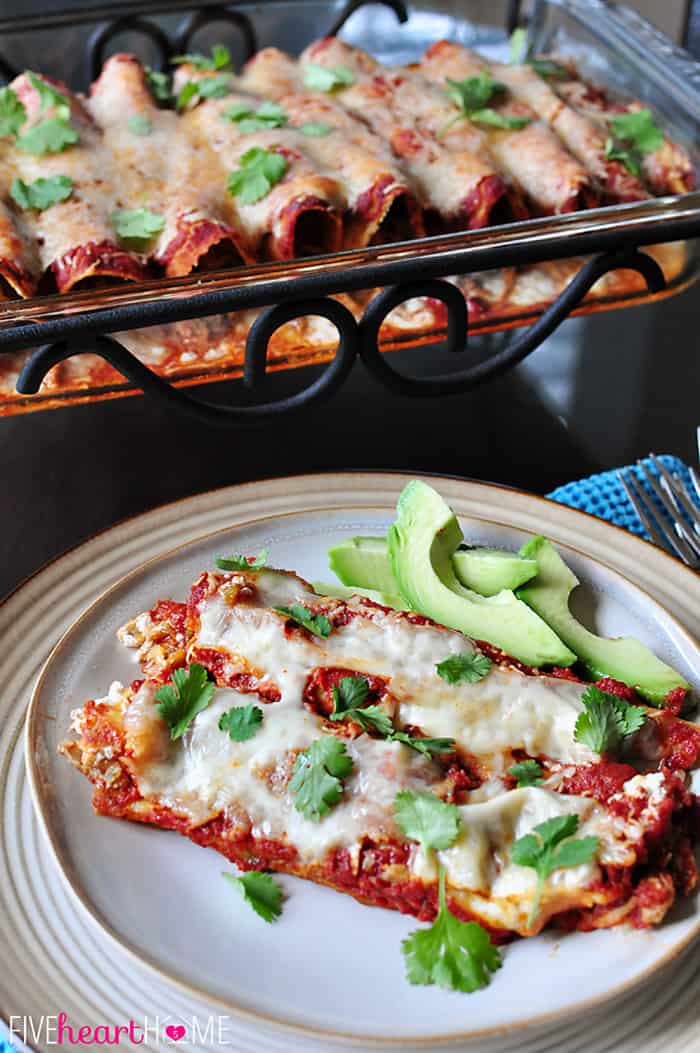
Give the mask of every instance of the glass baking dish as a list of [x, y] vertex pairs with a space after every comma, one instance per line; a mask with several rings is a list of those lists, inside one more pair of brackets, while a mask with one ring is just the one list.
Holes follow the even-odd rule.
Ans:
[[[588, 255], [623, 244], [646, 246], [665, 272], [666, 288], [651, 295], [638, 273], [612, 271], [595, 285], [576, 313], [623, 307], [675, 294], [695, 280], [699, 272], [698, 242], [687, 238], [700, 232], [700, 192], [440, 236], [298, 260], [111, 287], [0, 303], [0, 343], [11, 338], [16, 348], [80, 335], [87, 349], [86, 333], [109, 331], [157, 373], [178, 387], [241, 376], [247, 333], [260, 307], [284, 301], [293, 283], [297, 299], [306, 288], [339, 297], [358, 319], [377, 288], [428, 274], [455, 275], [470, 308], [470, 332], [487, 332], [525, 325], [537, 318], [567, 285]], [[539, 0], [530, 27], [535, 50], [573, 59], [583, 77], [621, 99], [636, 98], [651, 106], [672, 138], [683, 145], [700, 171], [700, 66], [628, 8], [595, 0]], [[192, 0], [174, 0], [170, 3], [130, 3], [41, 17], [0, 19], [0, 54], [17, 66], [35, 66], [75, 87], [86, 88], [94, 72], [96, 35], [126, 16], [137, 14], [176, 42], [193, 7]], [[344, 24], [340, 36], [389, 64], [414, 62], [436, 39], [447, 38], [480, 50], [491, 59], [508, 61], [508, 3], [444, 3], [412, 3], [401, 25], [393, 5], [359, 7]], [[126, 394], [134, 390], [112, 367], [86, 353], [55, 366], [36, 395], [20, 395], [13, 389], [27, 351], [14, 349], [0, 355], [0, 415]], [[235, 11], [247, 15], [257, 48], [273, 44], [295, 53], [341, 21], [346, 4], [286, 0], [270, 4], [235, 4]], [[322, 318], [301, 318], [280, 328], [270, 342], [268, 369], [282, 369], [328, 361], [335, 352], [336, 330]], [[435, 343], [446, 333], [441, 305], [413, 299], [394, 310], [379, 333], [382, 351]], [[230, 46], [234, 61], [241, 62], [252, 41], [236, 26], [217, 19], [197, 31], [192, 45], [203, 50], [222, 39]], [[126, 27], [113, 35], [103, 51], [132, 50], [148, 63], [159, 64], [150, 39]], [[211, 314], [218, 292], [235, 290], [237, 310]], [[152, 304], [154, 325], [134, 324], [129, 309]]]

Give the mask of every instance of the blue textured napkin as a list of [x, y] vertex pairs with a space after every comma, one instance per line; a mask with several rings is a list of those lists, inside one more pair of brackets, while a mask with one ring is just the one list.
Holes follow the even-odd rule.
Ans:
[[[555, 501], [586, 512], [624, 528], [644, 538], [648, 537], [620, 482], [616, 469], [594, 475], [582, 480], [565, 484], [546, 495]], [[652, 492], [640, 470], [635, 466], [623, 469], [632, 475], [643, 493], [653, 505], [662, 520], [666, 518], [656, 495]], [[678, 458], [662, 454], [658, 459], [673, 473], [679, 475], [689, 487], [690, 493], [694, 494], [687, 468]], [[658, 477], [658, 472], [650, 461], [645, 460], [644, 464], [652, 476]]]
[[[643, 537], [647, 536], [617, 476], [617, 470], [610, 470], [579, 481], [568, 483], [546, 495], [555, 501], [586, 512], [615, 524]], [[686, 483], [690, 483], [689, 474], [684, 464], [675, 457], [662, 455], [660, 459], [665, 466], [682, 477]], [[628, 468], [645, 492], [662, 515], [657, 498], [650, 490], [640, 471], [635, 467]], [[0, 1037], [0, 1053], [16, 1053], [15, 1048]], [[644, 462], [655, 477], [657, 472], [650, 462]]]

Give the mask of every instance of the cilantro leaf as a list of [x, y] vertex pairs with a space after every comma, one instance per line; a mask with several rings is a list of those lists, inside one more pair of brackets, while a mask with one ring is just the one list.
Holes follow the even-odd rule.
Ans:
[[229, 557], [216, 557], [215, 562], [218, 568], [225, 571], [244, 571], [257, 570], [265, 567], [269, 553], [269, 549], [263, 549], [251, 560], [243, 554], [235, 554]]
[[460, 815], [457, 806], [444, 802], [430, 792], [400, 791], [394, 799], [394, 812], [397, 823], [405, 835], [412, 840], [418, 841], [425, 849], [434, 849], [439, 850], [449, 848], [457, 839], [460, 828]]
[[427, 756], [437, 753], [448, 753], [455, 749], [454, 739], [444, 738], [429, 739], [411, 736], [404, 732], [394, 730], [391, 720], [383, 708], [377, 705], [361, 708], [369, 692], [369, 685], [365, 677], [358, 675], [342, 678], [338, 686], [333, 688], [334, 709], [329, 719], [336, 721], [348, 719], [360, 725], [365, 732], [372, 732], [389, 741], [398, 741]]
[[173, 672], [171, 682], [160, 687], [154, 694], [159, 703], [155, 707], [161, 717], [170, 728], [170, 739], [175, 740], [180, 738], [196, 715], [207, 707], [211, 701], [215, 690], [215, 684], [209, 680], [207, 671], [201, 664], [193, 663], [188, 670], [178, 669]]
[[347, 712], [362, 705], [369, 693], [369, 684], [365, 676], [357, 675], [341, 678], [338, 687], [333, 687], [333, 696], [334, 704], [333, 717], [342, 718]]
[[36, 155], [62, 152], [67, 146], [75, 144], [79, 138], [78, 132], [68, 121], [61, 117], [50, 117], [31, 127], [16, 140], [16, 146], [20, 151]]
[[21, 208], [42, 211], [54, 204], [66, 200], [71, 196], [73, 189], [73, 183], [70, 177], [63, 175], [58, 175], [47, 178], [40, 178], [29, 184], [18, 178], [13, 181], [10, 191], [12, 198]]
[[178, 111], [183, 110], [192, 99], [198, 95], [198, 83], [191, 81], [187, 81], [182, 87], [179, 92], [176, 99], [176, 108]]
[[473, 123], [485, 125], [499, 129], [514, 130], [518, 130], [531, 123], [531, 118], [522, 116], [507, 116], [487, 107], [477, 110], [472, 111], [469, 115], [469, 120]]
[[598, 850], [599, 842], [597, 837], [589, 836], [574, 841], [566, 840], [576, 833], [580, 821], [577, 814], [557, 816], [535, 826], [532, 832], [515, 841], [511, 850], [512, 861], [516, 864], [534, 869], [537, 875], [537, 883], [534, 901], [527, 925], [532, 925], [537, 915], [545, 880], [556, 869], [577, 866], [591, 862]]
[[393, 726], [390, 719], [381, 706], [376, 705], [360, 708], [366, 699], [369, 692], [369, 684], [365, 677], [360, 675], [341, 678], [338, 687], [333, 688], [334, 709], [329, 719], [336, 721], [348, 719], [360, 725], [365, 732], [373, 731], [385, 738], [390, 738], [393, 734]]
[[540, 785], [543, 781], [544, 776], [542, 766], [533, 758], [513, 764], [508, 770], [508, 774], [513, 777], [516, 781], [517, 788]]
[[156, 101], [165, 103], [169, 103], [172, 97], [171, 84], [171, 79], [169, 74], [153, 69], [146, 65], [144, 69], [147, 85], [151, 94]]
[[586, 689], [581, 699], [586, 709], [578, 716], [574, 731], [574, 739], [599, 754], [614, 752], [625, 737], [640, 729], [646, 721], [646, 713], [643, 707], [633, 705], [611, 693], [602, 690], [592, 685]]
[[608, 137], [605, 144], [604, 156], [608, 160], [619, 161], [632, 174], [640, 179], [642, 173], [638, 157], [635, 151], [630, 148], [620, 144], [616, 144], [612, 137]]
[[279, 918], [282, 912], [282, 901], [283, 891], [281, 887], [270, 874], [259, 871], [251, 870], [239, 876], [223, 872], [222, 876], [232, 885], [238, 888], [245, 900], [262, 919], [269, 923], [273, 922]]
[[295, 604], [290, 607], [280, 606], [272, 608], [292, 620], [313, 634], [322, 638], [326, 638], [330, 635], [331, 625], [327, 617], [322, 614], [316, 615], [308, 608], [302, 605]]
[[477, 651], [455, 655], [451, 655], [436, 665], [437, 674], [449, 684], [455, 684], [465, 681], [471, 683], [477, 683], [488, 674], [493, 663], [487, 656]]
[[539, 75], [544, 78], [566, 79], [571, 76], [570, 71], [564, 66], [552, 60], [532, 57], [532, 44], [528, 42], [528, 33], [522, 26], [513, 31], [510, 40], [510, 56], [509, 61], [511, 65], [520, 65], [527, 64]]
[[612, 160], [618, 160], [635, 176], [640, 177], [643, 155], [656, 150], [662, 145], [664, 140], [662, 131], [655, 122], [650, 110], [645, 108], [640, 110], [631, 111], [614, 116], [610, 122], [612, 136], [607, 139], [605, 146], [605, 158]]
[[240, 198], [242, 204], [252, 204], [264, 198], [270, 191], [284, 176], [288, 168], [288, 160], [277, 152], [255, 147], [243, 154], [240, 159], [240, 167], [230, 173], [227, 183], [228, 192], [233, 196]]
[[26, 76], [40, 97], [40, 113], [44, 113], [48, 110], [53, 109], [56, 116], [68, 121], [70, 117], [70, 102], [66, 95], [58, 89], [32, 72], [27, 70]]
[[232, 741], [242, 742], [252, 738], [260, 728], [263, 722], [263, 712], [261, 708], [252, 704], [240, 707], [233, 707], [221, 715], [218, 726], [220, 730], [227, 732]]
[[343, 65], [338, 65], [334, 67], [326, 67], [313, 62], [309, 62], [304, 65], [303, 76], [304, 84], [309, 90], [329, 93], [337, 89], [351, 86], [355, 81], [355, 75], [349, 68]]
[[504, 115], [497, 112], [488, 105], [496, 95], [500, 95], [508, 89], [500, 82], [494, 80], [486, 68], [479, 74], [458, 82], [450, 78], [446, 79], [447, 86], [446, 93], [458, 108], [459, 113], [443, 127], [442, 134], [455, 123], [462, 119], [498, 128], [519, 129], [530, 123], [530, 118]]
[[228, 75], [224, 74], [216, 76], [210, 77], [200, 80], [197, 84], [198, 93], [202, 99], [222, 97], [229, 93], [230, 87], [230, 80]]
[[501, 967], [502, 962], [498, 948], [492, 944], [487, 931], [476, 922], [464, 922], [454, 916], [447, 908], [445, 889], [445, 872], [441, 865], [439, 877], [439, 912], [436, 920], [430, 928], [415, 931], [402, 941], [402, 950], [406, 964], [408, 981], [415, 985], [437, 985], [443, 988], [469, 993], [488, 985], [491, 974]]
[[311, 137], [324, 137], [333, 131], [333, 127], [323, 122], [315, 122], [306, 122], [298, 126], [296, 130], [302, 134]]
[[211, 71], [222, 70], [232, 71], [230, 51], [225, 45], [215, 44], [212, 48], [211, 58], [201, 53], [188, 53], [173, 57], [171, 61], [173, 65], [188, 64], [192, 65], [197, 69], [203, 71], [207, 70]]
[[452, 753], [455, 749], [455, 743], [454, 739], [448, 738], [425, 738], [412, 736], [402, 731], [394, 731], [390, 737], [391, 741], [397, 741], [429, 757], [438, 754]]
[[153, 127], [151, 121], [147, 115], [143, 114], [135, 114], [128, 118], [127, 125], [129, 131], [136, 136], [143, 137], [150, 135]]
[[353, 759], [347, 755], [345, 745], [334, 736], [323, 736], [313, 742], [309, 748], [299, 753], [296, 758], [292, 778], [289, 784], [295, 807], [307, 819], [318, 823], [342, 798], [343, 792], [342, 779], [351, 773], [353, 766]]
[[571, 78], [571, 71], [565, 66], [552, 60], [540, 58], [531, 58], [527, 62], [537, 74], [545, 79], [550, 78], [564, 80]]
[[664, 142], [662, 130], [656, 124], [651, 112], [647, 107], [614, 116], [610, 123], [611, 130], [615, 138], [630, 144], [636, 150], [643, 154], [657, 150]]
[[257, 111], [243, 104], [238, 104], [221, 113], [221, 118], [230, 120], [236, 124], [239, 131], [243, 134], [248, 134], [256, 131], [274, 128], [283, 127], [288, 123], [288, 117], [283, 108], [273, 101], [265, 101], [260, 106]]
[[153, 236], [159, 233], [164, 229], [165, 221], [162, 215], [152, 212], [146, 206], [138, 209], [130, 210], [119, 209], [114, 211], [110, 216], [110, 220], [118, 236], [128, 247], [132, 247], [138, 250], [145, 249]]
[[8, 87], [2, 87], [0, 91], [0, 137], [12, 135], [17, 133], [26, 119], [26, 109], [14, 91]]
[[506, 92], [506, 86], [500, 82], [494, 81], [487, 69], [483, 69], [481, 73], [461, 81], [446, 78], [447, 88], [447, 94], [466, 116], [487, 106], [494, 96]]

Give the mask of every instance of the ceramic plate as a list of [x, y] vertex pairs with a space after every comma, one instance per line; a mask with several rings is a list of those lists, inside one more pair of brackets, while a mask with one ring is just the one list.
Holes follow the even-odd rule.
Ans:
[[[267, 1051], [366, 1048], [394, 1041], [407, 1051], [448, 1041], [480, 1050], [579, 1050], [652, 1051], [675, 1035], [674, 1049], [691, 1048], [700, 981], [694, 955], [677, 956], [698, 928], [693, 901], [655, 932], [547, 936], [508, 947], [505, 964], [488, 990], [469, 997], [407, 986], [404, 980], [399, 941], [417, 923], [389, 912], [363, 907], [336, 893], [284, 877], [289, 897], [281, 923], [266, 928], [224, 885], [220, 858], [170, 834], [92, 816], [87, 783], [54, 755], [71, 709], [114, 677], [130, 678], [133, 660], [113, 643], [113, 630], [128, 615], [163, 595], [184, 595], [188, 584], [218, 551], [269, 546], [275, 562], [314, 577], [327, 576], [324, 553], [331, 541], [347, 534], [380, 532], [391, 520], [391, 507], [408, 476], [346, 473], [246, 484], [179, 502], [117, 526], [46, 567], [1, 608], [0, 793], [0, 1012], [20, 1049], [53, 1050], [58, 1013], [75, 1027], [136, 1027], [142, 1049]], [[664, 554], [617, 529], [535, 497], [485, 485], [438, 478], [432, 481], [456, 509], [469, 535], [478, 541], [512, 546], [544, 527], [586, 583], [584, 601], [603, 632], [631, 632], [650, 642], [697, 680], [700, 664], [691, 636], [700, 630], [700, 597], [696, 577]], [[55, 640], [87, 607], [56, 650], [38, 683], [27, 753], [44, 832], [33, 814], [21, 752], [20, 725], [34, 679]], [[667, 963], [663, 977], [637, 988], [637, 982]], [[158, 555], [183, 542], [189, 543], [176, 554]], [[217, 537], [193, 538], [225, 527]], [[593, 1002], [585, 1016], [570, 1016]], [[123, 579], [145, 559], [152, 562]], [[615, 990], [615, 1003], [602, 1003]]]

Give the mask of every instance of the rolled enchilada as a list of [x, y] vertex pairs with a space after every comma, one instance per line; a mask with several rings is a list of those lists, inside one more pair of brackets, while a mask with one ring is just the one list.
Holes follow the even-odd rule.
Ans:
[[175, 111], [158, 108], [148, 88], [144, 68], [134, 56], [117, 54], [107, 61], [99, 78], [93, 85], [89, 102], [90, 111], [103, 132], [105, 146], [111, 155], [118, 180], [118, 208], [137, 209], [145, 199], [151, 209], [163, 217], [164, 225], [151, 254], [169, 276], [185, 275], [195, 270], [237, 266], [255, 261], [246, 237], [222, 197], [185, 132]]
[[7, 150], [14, 170], [24, 184], [31, 185], [39, 179], [61, 178], [70, 182], [70, 196], [41, 210], [30, 208], [24, 209], [23, 218], [37, 245], [41, 266], [60, 292], [106, 280], [139, 280], [148, 276], [147, 260], [137, 253], [120, 246], [110, 219], [114, 206], [114, 188], [110, 181], [110, 163], [103, 153], [100, 133], [83, 104], [65, 85], [33, 74], [21, 74], [10, 86], [24, 106], [27, 116], [20, 135]]

